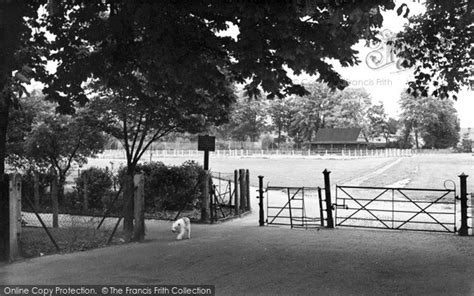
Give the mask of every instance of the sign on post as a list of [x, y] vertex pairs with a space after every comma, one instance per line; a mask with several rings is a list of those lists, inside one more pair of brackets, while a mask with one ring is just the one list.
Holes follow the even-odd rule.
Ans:
[[208, 171], [209, 165], [209, 151], [215, 151], [215, 137], [213, 136], [205, 135], [203, 136], [198, 136], [198, 151], [204, 151], [204, 169]]
[[215, 137], [213, 136], [205, 135], [203, 136], [198, 136], [198, 150], [201, 151], [215, 151]]

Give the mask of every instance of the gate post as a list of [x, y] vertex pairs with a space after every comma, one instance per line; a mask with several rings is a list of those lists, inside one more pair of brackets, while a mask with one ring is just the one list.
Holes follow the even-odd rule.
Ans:
[[460, 181], [460, 191], [461, 213], [461, 226], [459, 230], [459, 235], [463, 236], [467, 236], [468, 235], [467, 214], [467, 184], [466, 179], [469, 176], [463, 173], [459, 175]]
[[259, 226], [264, 226], [264, 218], [263, 201], [263, 197], [264, 199], [263, 192], [264, 194], [263, 185], [263, 180], [264, 176], [258, 176], [259, 180], [259, 194], [258, 199], [259, 197]]
[[21, 223], [22, 219], [21, 214], [21, 197], [22, 183], [20, 174], [10, 174], [9, 194], [10, 206], [9, 204], [10, 212], [10, 225], [9, 229], [10, 233], [9, 244], [9, 258], [11, 262], [20, 256], [19, 243], [21, 232]]
[[246, 192], [246, 205], [247, 205], [246, 209], [247, 211], [251, 211], [250, 196], [250, 174], [248, 169], [245, 170], [245, 174]]
[[245, 212], [247, 207], [246, 203], [247, 203], [246, 193], [245, 176], [245, 170], [243, 169], [239, 169], [239, 176], [240, 184], [239, 182], [240, 188], [240, 209], [241, 213]]
[[327, 221], [327, 227], [330, 228], [334, 228], [334, 225], [332, 213], [331, 189], [330, 184], [330, 178], [329, 176], [331, 172], [326, 169], [323, 172], [324, 178], [326, 203]]
[[235, 216], [240, 215], [240, 196], [239, 175], [238, 170], [234, 170], [234, 185], [235, 203]]
[[9, 261], [9, 251], [10, 253], [9, 246], [10, 238], [9, 223], [10, 219], [9, 200], [9, 177], [6, 173], [2, 176], [0, 176], [0, 261]]
[[143, 173], [134, 175], [134, 184], [135, 188], [134, 197], [134, 217], [135, 221], [133, 231], [133, 241], [143, 241], [145, 234], [145, 228], [144, 215], [145, 211], [144, 202], [144, 185], [145, 179]]

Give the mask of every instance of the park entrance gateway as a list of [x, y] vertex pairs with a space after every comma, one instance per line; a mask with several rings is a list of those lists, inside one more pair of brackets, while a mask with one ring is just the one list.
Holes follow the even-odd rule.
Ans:
[[[444, 188], [416, 188], [394, 187], [348, 186], [336, 185], [335, 198], [331, 199], [331, 190], [326, 190], [318, 187], [288, 187], [268, 186], [264, 191], [263, 184], [263, 176], [259, 176], [259, 201], [260, 210], [259, 225], [287, 225], [292, 227], [323, 227], [332, 228], [336, 226], [344, 227], [376, 228], [381, 229], [423, 231], [457, 233], [462, 236], [469, 235], [469, 231], [472, 227], [474, 212], [474, 201], [469, 205], [468, 198], [469, 194], [473, 198], [474, 194], [467, 193], [467, 175], [461, 173], [459, 196], [456, 192], [456, 182], [449, 180], [444, 182]], [[329, 171], [324, 170], [324, 178], [325, 188], [330, 188]], [[267, 192], [266, 218], [263, 211], [264, 192]], [[315, 214], [309, 215], [307, 204], [316, 208], [311, 211]], [[473, 216], [467, 215], [470, 207]], [[308, 202], [311, 196], [314, 196], [313, 201]], [[324, 190], [324, 200], [320, 193]], [[456, 206], [459, 199], [460, 206]], [[316, 193], [308, 195], [312, 191]], [[456, 220], [460, 217], [460, 223]]]

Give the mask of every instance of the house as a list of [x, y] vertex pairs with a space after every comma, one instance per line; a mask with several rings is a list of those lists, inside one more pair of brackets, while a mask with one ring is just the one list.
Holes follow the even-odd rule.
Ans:
[[323, 151], [327, 150], [328, 151], [355, 150], [353, 149], [366, 149], [368, 144], [361, 132], [362, 128], [321, 128], [316, 132], [315, 140], [311, 142], [311, 150]]

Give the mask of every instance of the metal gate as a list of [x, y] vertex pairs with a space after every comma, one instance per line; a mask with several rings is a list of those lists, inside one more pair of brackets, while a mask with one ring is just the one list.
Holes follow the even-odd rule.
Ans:
[[311, 228], [324, 226], [323, 211], [321, 192], [321, 187], [288, 187], [270, 186], [266, 188], [267, 196], [266, 200], [267, 204], [266, 219], [267, 225], [286, 225], [292, 228]]
[[456, 194], [455, 189], [434, 189], [412, 188], [345, 186], [336, 186], [335, 222], [337, 226], [342, 226], [404, 230], [434, 231], [441, 232], [448, 232], [452, 233], [456, 232]]

